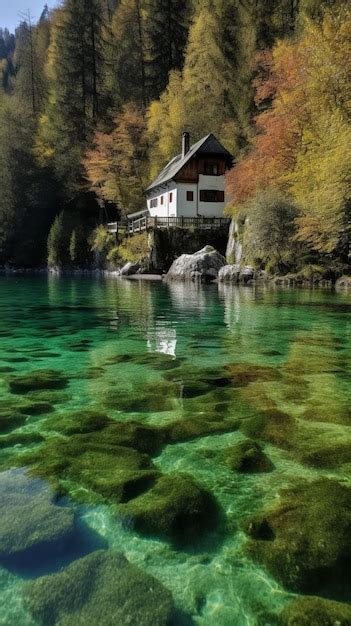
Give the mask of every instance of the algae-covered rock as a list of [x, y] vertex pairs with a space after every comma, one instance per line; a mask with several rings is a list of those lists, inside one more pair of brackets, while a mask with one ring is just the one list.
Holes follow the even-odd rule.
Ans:
[[23, 394], [34, 390], [49, 389], [62, 389], [67, 385], [68, 381], [66, 377], [64, 377], [62, 373], [55, 370], [48, 369], [38, 370], [25, 374], [14, 377], [9, 380], [9, 387], [12, 392], [17, 393], [21, 393]]
[[170, 443], [190, 440], [212, 434], [230, 432], [237, 430], [239, 426], [238, 422], [234, 420], [224, 419], [206, 419], [206, 417], [195, 417], [178, 420], [167, 425], [164, 429], [166, 436], [166, 440]]
[[59, 553], [72, 539], [74, 534], [74, 514], [72, 510], [54, 504], [51, 490], [43, 481], [31, 478], [23, 468], [0, 473], [0, 505], [1, 509], [0, 524], [0, 559], [5, 562], [12, 559], [24, 559], [33, 558], [40, 553], [51, 552]]
[[49, 576], [45, 576], [26, 584], [24, 591], [24, 601], [25, 605], [36, 621], [45, 626], [170, 626], [174, 608], [171, 593], [151, 575], [147, 574], [132, 564], [121, 554], [104, 551], [97, 551], [74, 562], [59, 573]]
[[47, 402], [29, 402], [24, 404], [23, 404], [18, 407], [19, 412], [31, 416], [35, 416], [50, 413], [54, 411], [54, 408], [52, 404]]
[[350, 570], [348, 566], [351, 556], [351, 489], [333, 480], [322, 479], [309, 483], [303, 483], [282, 492], [279, 504], [274, 508], [251, 518], [246, 526], [250, 539], [246, 548], [253, 557], [266, 565], [269, 570], [288, 587], [299, 590], [315, 590], [322, 582], [338, 578], [348, 578]]
[[0, 416], [0, 433], [2, 434], [7, 433], [13, 430], [22, 426], [26, 421], [26, 417], [19, 412], [14, 412], [10, 410], [9, 412], [1, 411]]
[[181, 390], [180, 385], [172, 382], [161, 381], [151, 383], [140, 384], [135, 386], [135, 391], [128, 394], [122, 393], [118, 390], [110, 389], [104, 401], [107, 407], [113, 409], [129, 413], [160, 412], [169, 411], [174, 409], [181, 394]]
[[231, 383], [236, 386], [243, 387], [257, 381], [273, 381], [280, 378], [280, 373], [278, 369], [273, 367], [265, 366], [245, 362], [243, 363], [235, 363], [227, 364], [224, 368]]
[[33, 431], [28, 432], [16, 432], [1, 436], [0, 437], [0, 449], [9, 448], [16, 446], [28, 446], [41, 443], [44, 441], [44, 437], [40, 433]]
[[240, 427], [242, 432], [249, 437], [261, 439], [285, 449], [289, 449], [293, 448], [297, 430], [296, 421], [293, 417], [288, 414], [278, 410], [274, 409], [243, 420]]
[[216, 502], [212, 495], [200, 486], [188, 475], [177, 473], [161, 476], [150, 490], [119, 508], [123, 517], [131, 521], [135, 529], [142, 533], [163, 536], [184, 543], [190, 540], [199, 539], [204, 531], [213, 528], [216, 522], [218, 512]]
[[139, 494], [151, 485], [159, 474], [154, 467], [148, 455], [141, 453], [130, 447], [118, 445], [113, 441], [109, 442], [107, 433], [100, 439], [95, 432], [93, 435], [73, 435], [68, 439], [58, 439], [48, 440], [44, 445], [37, 449], [21, 456], [21, 462], [29, 466], [32, 474], [47, 479], [58, 493], [62, 493], [62, 489], [66, 489], [66, 481], [74, 482], [81, 490], [79, 497], [73, 487], [74, 496], [87, 502], [96, 501], [96, 496], [116, 503], [124, 502]]
[[48, 431], [55, 431], [67, 435], [92, 432], [100, 430], [109, 424], [112, 421], [104, 414], [92, 411], [81, 411], [79, 412], [75, 412], [65, 416], [56, 415], [45, 422], [45, 429]]
[[306, 596], [304, 597], [298, 597], [286, 606], [281, 613], [279, 617], [279, 622], [281, 626], [351, 626], [351, 605], [343, 603], [312, 596]]
[[251, 473], [260, 472], [268, 472], [274, 470], [274, 465], [263, 451], [262, 447], [258, 443], [251, 440], [248, 440], [239, 442], [225, 449], [222, 454], [222, 460], [231, 470], [235, 471]]

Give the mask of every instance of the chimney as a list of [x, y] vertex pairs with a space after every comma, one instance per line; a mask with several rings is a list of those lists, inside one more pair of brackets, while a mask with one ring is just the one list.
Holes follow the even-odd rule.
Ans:
[[182, 135], [182, 157], [184, 158], [187, 153], [189, 152], [190, 146], [190, 133], [188, 132], [183, 132]]

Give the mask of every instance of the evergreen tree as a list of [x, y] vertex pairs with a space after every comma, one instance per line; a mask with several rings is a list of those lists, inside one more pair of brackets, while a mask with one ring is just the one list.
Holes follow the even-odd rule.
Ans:
[[189, 8], [187, 0], [147, 0], [146, 29], [148, 59], [146, 69], [147, 73], [148, 95], [152, 98], [157, 98], [167, 85], [170, 71], [174, 69], [182, 69], [189, 25]]
[[102, 57], [102, 43], [101, 39], [102, 23], [99, 0], [66, 0], [64, 6], [55, 12], [52, 30], [52, 37], [49, 52], [49, 77], [50, 83], [48, 103], [41, 121], [37, 152], [42, 161], [52, 160], [56, 173], [70, 191], [76, 188], [82, 181], [81, 159], [85, 145], [100, 115], [100, 97], [103, 84]]

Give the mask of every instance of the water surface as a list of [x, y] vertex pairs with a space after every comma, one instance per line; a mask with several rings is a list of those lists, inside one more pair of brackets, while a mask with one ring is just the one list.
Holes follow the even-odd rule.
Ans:
[[[63, 437], [59, 427], [64, 417], [84, 411], [106, 414], [112, 420], [163, 426], [178, 420], [204, 417], [215, 409], [219, 419], [244, 420], [272, 407], [294, 417], [308, 433], [310, 428], [314, 439], [343, 441], [349, 432], [348, 420], [351, 395], [351, 361], [350, 296], [320, 291], [276, 290], [250, 287], [165, 285], [158, 283], [107, 280], [9, 277], [0, 279], [0, 363], [0, 415], [21, 414], [25, 418], [9, 424], [0, 438], [0, 466], [3, 472], [21, 465], [21, 456], [38, 448], [43, 442], [22, 438], [23, 433]], [[304, 463], [301, 456], [266, 441], [263, 449], [274, 465], [274, 471], [263, 473], [235, 472], [217, 460], [221, 451], [247, 437], [238, 427], [230, 432], [216, 433], [166, 445], [153, 456], [152, 462], [164, 474], [179, 472], [188, 474], [215, 497], [226, 522], [206, 535], [203, 542], [180, 547], [164, 538], [137, 533], [118, 513], [118, 508], [105, 497], [93, 502], [84, 496], [79, 477], [69, 483], [62, 504], [73, 509], [83, 529], [78, 544], [53, 556], [45, 554], [25, 562], [0, 564], [0, 624], [30, 626], [38, 623], [22, 603], [23, 585], [41, 575], [52, 573], [98, 547], [123, 553], [129, 561], [161, 582], [172, 594], [179, 613], [178, 623], [193, 623], [202, 626], [251, 626], [272, 621], [261, 616], [278, 613], [292, 597], [292, 593], [247, 554], [244, 520], [276, 501], [280, 490], [300, 480], [325, 476], [344, 481], [350, 477], [344, 466], [320, 467]], [[224, 387], [213, 385], [206, 394], [203, 389], [186, 394], [186, 372], [206, 382], [206, 374], [230, 364], [240, 363], [285, 373], [271, 380], [255, 375], [251, 381]], [[14, 377], [39, 370], [57, 370], [68, 383], [52, 391], [13, 393], [8, 385]], [[172, 359], [180, 369], [182, 380], [172, 381]], [[31, 414], [30, 404], [43, 404], [38, 414]], [[148, 355], [168, 355], [168, 360], [147, 359]], [[30, 465], [20, 471], [31, 473]]]

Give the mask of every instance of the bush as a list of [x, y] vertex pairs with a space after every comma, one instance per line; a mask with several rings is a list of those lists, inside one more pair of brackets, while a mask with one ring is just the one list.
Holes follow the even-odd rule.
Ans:
[[148, 237], [147, 233], [141, 233], [128, 238], [124, 238], [118, 245], [111, 248], [107, 255], [107, 261], [113, 265], [130, 262], [135, 263], [144, 263], [148, 261], [149, 253]]
[[73, 265], [80, 266], [87, 266], [91, 261], [91, 253], [87, 238], [88, 231], [91, 227], [88, 222], [83, 224], [81, 216], [64, 209], [55, 219], [50, 230], [47, 243], [47, 260], [49, 266], [57, 266], [61, 267]]
[[99, 224], [94, 230], [90, 239], [91, 251], [101, 254], [107, 255], [114, 245], [115, 241], [113, 234], [108, 231], [105, 226]]
[[246, 207], [246, 231], [244, 235], [244, 244], [245, 254], [251, 262], [265, 267], [267, 271], [287, 271], [295, 266], [297, 256], [301, 252], [294, 238], [296, 231], [295, 219], [298, 215], [298, 210], [295, 204], [288, 198], [283, 196], [272, 190], [268, 190], [257, 195]]

